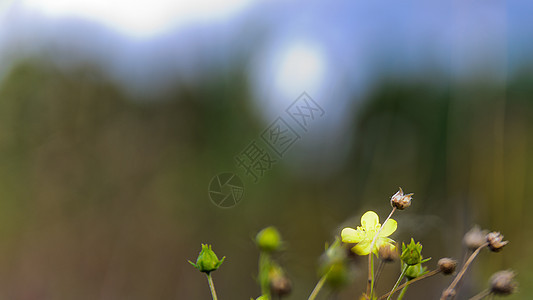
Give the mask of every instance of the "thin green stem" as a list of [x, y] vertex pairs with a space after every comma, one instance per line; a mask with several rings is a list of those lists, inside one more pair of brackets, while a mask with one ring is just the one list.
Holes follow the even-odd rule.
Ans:
[[402, 300], [406, 292], [408, 287], [410, 286], [408, 285], [406, 285], [401, 291], [399, 296], [398, 296], [397, 300]]
[[398, 287], [401, 281], [402, 281], [409, 266], [409, 265], [406, 264], [403, 269], [396, 283], [393, 288], [389, 294], [389, 297], [388, 295], [387, 300], [389, 300], [394, 292]]
[[373, 296], [374, 284], [374, 279], [373, 258], [373, 250], [377, 239], [381, 231], [384, 227], [387, 222], [392, 216], [396, 210], [396, 206], [395, 208], [394, 206], [390, 213], [381, 226], [375, 235], [373, 239], [371, 244], [370, 249], [368, 264], [369, 269], [368, 271], [367, 292], [367, 296], [368, 294], [371, 300]]
[[468, 300], [480, 300], [488, 296], [492, 293], [490, 289], [486, 289], [483, 291]]
[[266, 295], [270, 300], [270, 287], [269, 283], [268, 274], [270, 267], [271, 262], [269, 253], [262, 251], [260, 252], [259, 263], [259, 281], [261, 289], [262, 295]]
[[207, 273], [206, 276], [207, 274], [208, 283], [211, 291], [212, 297], [213, 300], [217, 300], [217, 296], [214, 285], [212, 278], [211, 273]]
[[308, 300], [314, 300], [322, 288], [324, 284], [329, 273], [329, 270], [327, 273], [323, 275], [317, 283], [315, 287], [309, 297]]
[[443, 291], [442, 295], [440, 299], [441, 300], [445, 300], [452, 295], [454, 295], [456, 286], [459, 282], [465, 273], [468, 268], [475, 258], [484, 247], [488, 246], [487, 242], [476, 249], [469, 258], [466, 262], [461, 270], [455, 278], [447, 289]]
[[384, 299], [390, 295], [395, 293], [399, 290], [407, 286], [416, 282], [435, 275], [439, 273], [440, 273], [440, 269], [436, 269], [432, 271], [425, 274], [421, 276], [411, 280], [399, 286], [394, 290], [378, 298], [379, 300], [383, 300]]

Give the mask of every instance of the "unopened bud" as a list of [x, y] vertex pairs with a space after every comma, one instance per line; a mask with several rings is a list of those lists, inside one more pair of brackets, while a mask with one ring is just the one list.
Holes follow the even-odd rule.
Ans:
[[200, 271], [208, 274], [213, 271], [218, 269], [223, 262], [225, 258], [224, 256], [220, 261], [211, 248], [212, 245], [202, 244], [202, 249], [198, 256], [196, 264], [190, 261], [188, 262]]
[[452, 274], [455, 270], [457, 265], [457, 261], [450, 258], [441, 258], [438, 262], [438, 266], [441, 272], [446, 275]]
[[422, 257], [421, 253], [422, 249], [422, 245], [418, 242], [416, 244], [412, 238], [410, 244], [406, 245], [402, 242], [402, 249], [401, 260], [406, 264], [410, 266], [416, 265], [421, 263], [422, 261]]
[[517, 283], [514, 280], [515, 274], [513, 271], [505, 270], [497, 272], [491, 277], [490, 282], [491, 288], [491, 292], [498, 295], [508, 295], [514, 293], [517, 287]]
[[405, 195], [403, 191], [400, 186], [398, 193], [397, 191], [391, 198], [391, 205], [396, 208], [400, 210], [402, 210], [410, 206], [412, 197], [414, 194], [412, 193]]
[[346, 285], [349, 281], [349, 271], [347, 266], [345, 263], [337, 262], [339, 263], [332, 264], [329, 269], [327, 273], [326, 280], [327, 284], [333, 289], [338, 289]]
[[[420, 262], [419, 264], [410, 266], [406, 268], [405, 277], [409, 280], [411, 280], [419, 277], [422, 276], [427, 273], [427, 268], [423, 266], [422, 265]], [[402, 269], [406, 266], [404, 265], [406, 264], [402, 263]]]
[[490, 232], [486, 237], [486, 241], [488, 242], [490, 250], [494, 251], [492, 252], [497, 252], [501, 250], [507, 243], [508, 245], [508, 241], [503, 241], [504, 236], [501, 233], [497, 232]]
[[275, 227], [271, 226], [266, 228], [265, 228], [259, 232], [256, 236], [256, 243], [261, 250], [267, 252], [271, 252], [275, 251], [279, 249], [281, 245], [281, 235]]
[[465, 245], [469, 250], [473, 251], [475, 250], [486, 243], [487, 239], [488, 230], [481, 230], [479, 226], [476, 225], [471, 229], [464, 235], [463, 241]]
[[355, 254], [343, 245], [338, 237], [334, 243], [329, 246], [321, 257], [320, 261], [319, 272], [320, 277], [326, 276], [326, 282], [332, 289], [339, 289], [349, 282], [348, 255]]

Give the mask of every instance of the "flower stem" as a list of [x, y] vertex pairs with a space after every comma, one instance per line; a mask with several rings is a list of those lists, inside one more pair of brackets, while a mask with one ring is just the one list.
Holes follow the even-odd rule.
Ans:
[[373, 284], [374, 289], [376, 289], [378, 280], [379, 280], [381, 274], [384, 267], [385, 263], [381, 260], [379, 264], [378, 265], [377, 270], [375, 274], [374, 281], [374, 286]]
[[372, 250], [369, 254], [370, 257], [369, 262], [370, 262], [369, 269], [370, 290], [370, 294], [369, 295], [371, 300], [373, 298], [374, 280], [375, 276], [374, 275], [374, 260]]
[[439, 273], [440, 273], [440, 269], [436, 269], [432, 271], [425, 274], [421, 276], [411, 280], [399, 286], [394, 290], [378, 298], [379, 300], [383, 300], [384, 299], [390, 295], [395, 293], [399, 290], [412, 284], [416, 282], [435, 275]]
[[322, 288], [324, 284], [329, 273], [329, 270], [327, 273], [323, 275], [317, 283], [315, 287], [309, 297], [308, 300], [314, 300]]
[[409, 265], [406, 264], [403, 269], [396, 283], [391, 291], [388, 296], [387, 299], [388, 300], [390, 299], [393, 293], [398, 287], [401, 281], [402, 281], [409, 266]]
[[491, 294], [491, 290], [490, 289], [486, 289], [483, 291], [471, 298], [468, 300], [480, 300], [490, 295]]
[[456, 286], [463, 276], [468, 268], [475, 258], [484, 247], [488, 246], [488, 243], [484, 243], [484, 244], [477, 248], [472, 254], [466, 262], [461, 270], [456, 277], [452, 282], [449, 287], [445, 290], [444, 290], [440, 299], [441, 300], [446, 300], [447, 298], [455, 293], [455, 288]]
[[371, 300], [373, 296], [374, 280], [373, 258], [373, 249], [375, 245], [377, 239], [381, 231], [384, 227], [386, 223], [392, 216], [396, 210], [396, 207], [393, 207], [393, 208], [388, 216], [385, 220], [382, 225], [377, 232], [374, 237], [371, 244], [370, 249], [368, 264], [369, 268], [368, 272], [367, 291], [367, 296], [368, 294]]
[[270, 289], [268, 277], [269, 273], [270, 267], [271, 262], [269, 253], [262, 251], [260, 252], [259, 263], [259, 281], [261, 289], [262, 295], [266, 295], [269, 299], [270, 297]]
[[217, 296], [214, 285], [212, 278], [211, 273], [207, 273], [206, 276], [207, 274], [208, 283], [211, 291], [212, 297], [213, 300], [217, 300]]
[[402, 300], [404, 296], [409, 285], [405, 285], [405, 287], [401, 290], [400, 294], [397, 299], [398, 300]]

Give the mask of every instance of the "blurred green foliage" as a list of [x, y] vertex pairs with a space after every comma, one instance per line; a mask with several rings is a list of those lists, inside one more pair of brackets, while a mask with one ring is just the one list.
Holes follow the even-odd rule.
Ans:
[[[264, 128], [253, 106], [246, 75], [240, 68], [195, 85], [176, 82], [175, 90], [157, 99], [132, 99], [90, 64], [72, 71], [60, 70], [40, 59], [17, 63], [0, 85], [0, 298], [13, 299], [208, 299], [209, 293], [204, 280], [186, 261], [195, 258], [200, 243], [212, 243], [227, 262], [213, 275], [220, 299], [245, 299], [260, 295], [253, 274], [257, 274], [257, 254], [252, 235], [264, 226], [275, 225], [287, 241], [285, 255], [280, 258], [294, 284], [293, 293], [288, 299], [304, 299], [315, 285], [318, 260], [326, 241], [331, 242], [343, 223], [370, 208], [383, 216], [389, 209], [389, 197], [401, 186], [415, 194], [411, 208], [397, 217], [399, 228], [394, 240], [407, 241], [411, 236], [423, 242], [427, 257], [451, 256], [462, 260], [462, 235], [474, 224], [501, 231], [511, 243], [501, 254], [480, 256], [462, 289], [471, 295], [483, 287], [492, 273], [504, 267], [517, 270], [522, 292], [515, 299], [532, 297], [533, 261], [530, 257], [532, 224], [530, 196], [533, 192], [533, 74], [524, 72], [510, 78], [504, 85], [474, 80], [467, 82], [436, 75], [427, 78], [383, 79], [363, 105], [353, 112], [353, 144], [342, 171], [312, 181], [294, 175], [284, 163], [277, 165], [258, 185], [247, 184], [244, 200], [235, 208], [223, 210], [213, 205], [207, 197], [207, 183], [217, 172], [234, 169], [233, 156]], [[448, 282], [433, 278], [424, 285], [409, 289], [410, 296], [439, 295]], [[362, 290], [360, 283], [339, 296], [350, 300], [355, 290]], [[394, 275], [383, 278], [382, 289], [395, 280]], [[311, 165], [312, 172], [321, 172]]]

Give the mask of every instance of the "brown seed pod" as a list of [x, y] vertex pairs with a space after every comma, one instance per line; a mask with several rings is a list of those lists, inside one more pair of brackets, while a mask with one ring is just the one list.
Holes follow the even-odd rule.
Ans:
[[515, 292], [517, 287], [517, 284], [514, 279], [515, 275], [514, 271], [505, 270], [497, 272], [492, 276], [490, 280], [491, 292], [498, 295], [507, 295], [511, 294]]
[[457, 265], [457, 261], [453, 259], [449, 258], [441, 258], [438, 262], [438, 266], [441, 272], [446, 275], [452, 274], [455, 270]]
[[391, 198], [391, 206], [392, 206], [400, 210], [402, 210], [410, 206], [412, 197], [414, 194], [412, 193], [405, 195], [401, 187], [400, 187], [398, 192], [395, 193]]
[[491, 251], [496, 252], [501, 251], [504, 246], [508, 244], [508, 241], [503, 241], [504, 236], [501, 233], [497, 232], [491, 232], [486, 236], [486, 240]]
[[481, 230], [479, 226], [477, 225], [470, 229], [464, 236], [463, 241], [465, 245], [469, 250], [473, 251], [475, 250], [487, 242], [487, 238], [488, 230]]

